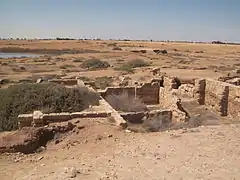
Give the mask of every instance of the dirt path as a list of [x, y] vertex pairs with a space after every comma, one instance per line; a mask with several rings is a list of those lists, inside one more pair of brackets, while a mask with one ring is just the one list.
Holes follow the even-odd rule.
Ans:
[[67, 136], [60, 143], [56, 144], [52, 142], [48, 145], [47, 150], [37, 154], [25, 155], [14, 154], [14, 156], [5, 154], [0, 156], [0, 174], [1, 180], [9, 180], [13, 179], [22, 180], [48, 179], [46, 180], [67, 179], [76, 175], [75, 179], [93, 180], [100, 179], [113, 179], [128, 180], [135, 179], [140, 180], [151, 179], [155, 180], [164, 179], [212, 179], [220, 180], [223, 179], [240, 179], [240, 124], [228, 125], [222, 125], [203, 127], [199, 127], [195, 129], [173, 131], [158, 133], [150, 133], [144, 134], [121, 131], [112, 126], [102, 124], [90, 123], [77, 134], [73, 132]]

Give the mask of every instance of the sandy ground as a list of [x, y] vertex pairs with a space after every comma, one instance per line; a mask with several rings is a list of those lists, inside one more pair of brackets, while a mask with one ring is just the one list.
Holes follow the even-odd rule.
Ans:
[[[56, 144], [52, 141], [48, 144], [47, 149], [40, 153], [27, 155], [17, 154], [0, 154], [0, 180], [7, 180], [15, 179], [22, 180], [47, 179], [51, 180], [60, 179], [69, 179], [72, 175], [76, 179], [84, 179], [88, 180], [103, 179], [141, 180], [150, 179], [156, 180], [163, 179], [188, 179], [193, 180], [198, 179], [235, 180], [240, 179], [240, 124], [209, 126], [186, 130], [184, 129], [158, 133], [132, 133], [121, 131], [115, 127], [105, 124], [88, 121], [85, 127], [78, 132], [72, 132], [65, 136], [60, 143]], [[33, 49], [51, 49], [55, 50], [68, 49], [80, 50], [85, 49], [94, 50], [100, 52], [81, 53], [77, 54], [49, 55], [36, 58], [0, 59], [0, 79], [9, 79], [11, 84], [21, 80], [30, 79], [51, 75], [65, 77], [84, 76], [92, 79], [103, 76], [112, 76], [115, 82], [124, 72], [113, 70], [132, 59], [141, 59], [151, 64], [149, 67], [135, 69], [133, 74], [126, 74], [134, 81], [149, 81], [152, 77], [150, 70], [159, 66], [162, 72], [175, 76], [186, 78], [206, 77], [215, 79], [240, 68], [240, 46], [233, 45], [200, 44], [178, 43], [123, 41], [58, 41], [52, 40], [14, 41], [4, 41], [0, 40], [0, 47], [17, 47]], [[94, 58], [106, 61], [112, 66], [107, 69], [98, 71], [87, 71], [81, 68], [81, 63], [85, 60]], [[153, 49], [167, 50], [168, 54], [156, 54], [152, 52]], [[148, 50], [145, 54], [130, 52], [137, 49], [143, 49]], [[113, 51], [114, 46], [121, 47], [123, 51]], [[82, 62], [75, 62], [77, 58]]]
[[73, 132], [64, 138], [60, 143], [56, 144], [52, 142], [48, 144], [47, 149], [40, 153], [27, 155], [16, 154], [12, 155], [5, 154], [0, 156], [0, 174], [1, 180], [9, 180], [13, 179], [20, 180], [50, 179], [48, 180], [61, 179], [71, 179], [71, 176], [77, 179], [95, 180], [98, 179], [112, 179], [129, 180], [133, 179], [140, 180], [150, 179], [154, 180], [165, 179], [182, 179], [195, 180], [197, 179], [236, 180], [240, 178], [240, 124], [210, 126], [200, 127], [193, 129], [184, 129], [158, 133], [132, 133], [121, 131], [115, 127], [105, 124], [89, 121], [84, 129], [77, 134]]

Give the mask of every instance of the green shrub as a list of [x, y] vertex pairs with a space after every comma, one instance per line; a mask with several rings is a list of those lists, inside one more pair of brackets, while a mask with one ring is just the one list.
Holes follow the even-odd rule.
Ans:
[[97, 77], [95, 80], [95, 87], [99, 89], [105, 89], [107, 87], [112, 85], [113, 79], [110, 77], [105, 76], [101, 77]]
[[17, 116], [20, 114], [31, 113], [35, 110], [40, 110], [45, 113], [56, 112], [56, 113], [63, 112], [71, 112], [80, 111], [86, 108], [90, 105], [98, 104], [99, 96], [95, 93], [89, 91], [86, 87], [72, 88], [67, 88], [61, 85], [46, 83], [41, 84], [20, 84], [11, 86], [6, 89], [0, 89], [0, 131], [8, 130], [12, 130], [17, 128]]
[[84, 61], [81, 66], [82, 68], [91, 70], [102, 69], [110, 67], [110, 64], [108, 62], [99, 60], [97, 59], [90, 59], [85, 61]]

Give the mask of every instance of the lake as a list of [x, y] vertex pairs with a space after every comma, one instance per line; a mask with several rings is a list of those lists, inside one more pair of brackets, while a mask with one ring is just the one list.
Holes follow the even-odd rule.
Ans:
[[34, 58], [35, 57], [39, 57], [44, 55], [40, 54], [36, 54], [24, 53], [4, 53], [0, 52], [0, 58], [14, 58], [29, 57], [33, 57]]

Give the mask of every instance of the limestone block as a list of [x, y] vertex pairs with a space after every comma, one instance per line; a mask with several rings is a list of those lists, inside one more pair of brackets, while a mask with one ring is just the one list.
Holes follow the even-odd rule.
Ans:
[[66, 121], [71, 119], [71, 117], [70, 113], [66, 112], [62, 112], [64, 113], [56, 113], [44, 114], [43, 116], [43, 120], [47, 122], [59, 122]]
[[18, 128], [20, 129], [24, 127], [31, 127], [33, 119], [33, 114], [22, 114], [18, 115]]

